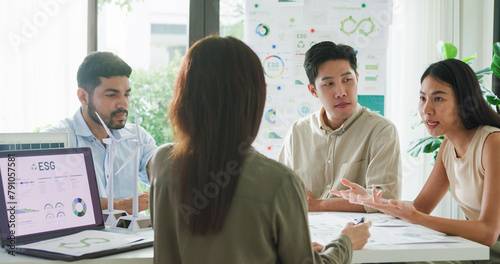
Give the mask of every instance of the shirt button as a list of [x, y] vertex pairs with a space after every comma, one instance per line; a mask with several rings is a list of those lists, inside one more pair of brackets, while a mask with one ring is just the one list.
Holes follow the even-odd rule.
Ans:
[[331, 185], [327, 185], [327, 188], [331, 188]]
[[109, 173], [107, 176], [108, 180], [109, 178]]
[[331, 139], [335, 138], [333, 137], [335, 136], [331, 135]]
[[330, 164], [330, 163], [333, 161], [329, 160], [326, 162]]

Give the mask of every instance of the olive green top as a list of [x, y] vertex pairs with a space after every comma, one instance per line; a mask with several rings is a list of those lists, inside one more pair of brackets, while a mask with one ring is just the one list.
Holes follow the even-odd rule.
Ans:
[[[172, 178], [172, 165], [171, 152], [173, 145], [169, 144], [160, 147], [153, 155], [146, 166], [151, 185], [150, 194], [150, 207], [155, 239], [154, 246], [154, 263], [257, 263], [261, 264], [270, 263], [351, 263], [352, 245], [348, 237], [343, 234], [326, 246], [322, 253], [318, 254], [312, 248], [308, 225], [306, 192], [303, 184], [293, 171], [285, 166], [263, 156], [252, 149], [248, 151], [231, 205], [221, 231], [215, 234], [203, 236], [192, 235], [186, 224], [190, 215], [204, 209], [214, 196], [227, 185], [228, 178], [222, 173], [214, 173], [217, 185], [213, 184], [202, 190], [193, 190], [193, 204], [177, 206], [172, 190], [176, 190]], [[226, 173], [231, 173], [235, 164], [228, 164]]]

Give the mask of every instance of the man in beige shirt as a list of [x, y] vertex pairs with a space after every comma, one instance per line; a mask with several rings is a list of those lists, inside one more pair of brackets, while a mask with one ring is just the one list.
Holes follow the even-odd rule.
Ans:
[[355, 52], [352, 47], [345, 45], [337, 45], [332, 42], [326, 41], [315, 45], [307, 51], [304, 66], [309, 79], [308, 89], [313, 96], [319, 99], [322, 104], [321, 110], [299, 120], [293, 124], [283, 144], [278, 161], [292, 168], [304, 182], [308, 190], [308, 199], [309, 211], [343, 211], [376, 212], [376, 209], [352, 203], [330, 193], [330, 190], [340, 190], [348, 188], [341, 183], [342, 177], [358, 184], [371, 191], [372, 184], [383, 191], [384, 198], [400, 199], [401, 189], [401, 166], [399, 142], [396, 128], [392, 122], [378, 114], [358, 104], [357, 97], [358, 74], [356, 70], [357, 61]]

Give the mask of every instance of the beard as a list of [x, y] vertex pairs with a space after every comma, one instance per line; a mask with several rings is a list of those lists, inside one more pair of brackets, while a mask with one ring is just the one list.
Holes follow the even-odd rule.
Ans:
[[[112, 112], [109, 116], [105, 116], [101, 113], [99, 113], [99, 115], [102, 119], [105, 125], [110, 129], [120, 129], [124, 127], [126, 123], [126, 119], [123, 123], [114, 124], [112, 118], [116, 115], [120, 113], [126, 113], [128, 118], [128, 111], [125, 109], [116, 109], [116, 110]], [[102, 125], [102, 124], [98, 117], [96, 113], [96, 109], [90, 96], [89, 98], [88, 111], [87, 109], [88, 114], [92, 119], [92, 120], [98, 124]]]

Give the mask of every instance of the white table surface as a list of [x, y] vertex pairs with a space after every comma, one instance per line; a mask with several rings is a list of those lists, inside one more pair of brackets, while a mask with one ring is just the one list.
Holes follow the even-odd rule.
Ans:
[[484, 260], [489, 258], [489, 247], [483, 245], [460, 237], [452, 237], [453, 239], [458, 241], [458, 243], [440, 243], [418, 244], [392, 245], [367, 245], [361, 250], [354, 251], [352, 263], [373, 263], [396, 262], [429, 261], [456, 260]]

